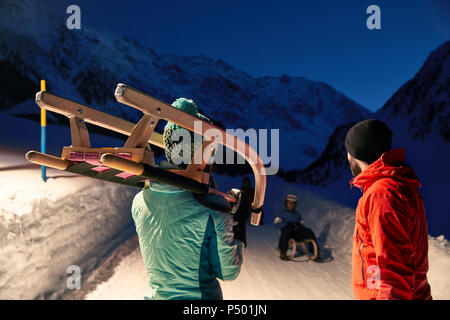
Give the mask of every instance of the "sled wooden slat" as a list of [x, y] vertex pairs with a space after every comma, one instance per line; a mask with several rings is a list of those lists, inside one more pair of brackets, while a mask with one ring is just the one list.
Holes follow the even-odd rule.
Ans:
[[144, 165], [141, 163], [139, 163], [119, 157], [116, 156], [108, 153], [103, 155], [101, 159], [100, 159], [103, 164], [109, 167], [115, 168], [123, 171], [130, 172], [137, 175], [141, 175], [144, 171]]
[[[41, 108], [67, 116], [67, 117], [76, 116], [83, 119], [87, 122], [125, 135], [130, 136], [135, 126], [135, 124], [131, 122], [111, 115], [78, 103], [52, 94], [44, 91], [41, 91], [36, 94], [36, 102]], [[161, 148], [164, 148], [162, 135], [156, 132], [153, 132], [149, 140], [150, 143]]]
[[136, 125], [133, 129], [131, 133], [124, 146], [124, 148], [137, 148], [135, 147], [145, 148], [148, 141], [152, 135], [159, 119], [156, 117], [152, 116], [145, 114], [141, 119]]
[[71, 164], [72, 166], [72, 162], [53, 156], [45, 154], [35, 151], [29, 151], [26, 155], [26, 159], [31, 162], [39, 165], [43, 165], [46, 166], [60, 170], [66, 170]]
[[69, 116], [71, 135], [72, 146], [77, 147], [83, 147], [90, 148], [90, 143], [88, 131], [85, 123], [83, 119], [76, 116]]
[[[291, 260], [295, 258], [296, 254], [296, 250], [298, 245], [301, 245], [303, 252], [307, 255], [309, 260], [315, 260], [318, 256], [318, 249], [317, 244], [314, 240], [310, 239], [307, 239], [303, 241], [296, 241], [296, 240], [292, 238], [290, 239], [289, 240], [288, 247], [291, 248], [291, 252], [288, 256]], [[310, 253], [306, 246], [310, 244], [313, 246], [313, 251], [314, 252]]]

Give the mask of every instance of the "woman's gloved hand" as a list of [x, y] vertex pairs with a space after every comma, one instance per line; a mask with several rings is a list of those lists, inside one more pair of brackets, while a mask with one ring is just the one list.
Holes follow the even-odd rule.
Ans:
[[233, 189], [227, 192], [227, 193], [234, 196], [237, 200], [233, 207], [232, 212], [233, 216], [233, 220], [237, 221], [237, 224], [233, 228], [234, 234], [236, 239], [244, 243], [245, 246], [247, 246], [246, 237], [246, 229], [249, 219], [251, 212], [251, 205], [250, 200], [241, 190], [237, 189]]

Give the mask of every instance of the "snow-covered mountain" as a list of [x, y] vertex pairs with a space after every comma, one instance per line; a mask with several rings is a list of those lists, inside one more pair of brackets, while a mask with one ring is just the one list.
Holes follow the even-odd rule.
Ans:
[[401, 127], [409, 138], [423, 141], [429, 138], [439, 137], [446, 142], [450, 142], [450, 41], [447, 41], [437, 49], [431, 53], [424, 64], [415, 77], [404, 84], [387, 102], [376, 114], [377, 117], [397, 126], [401, 124]]
[[3, 0], [0, 4], [0, 70], [7, 75], [8, 84], [0, 86], [1, 110], [9, 109], [26, 99], [32, 98], [38, 89], [38, 79], [45, 78], [48, 83], [48, 91], [132, 120], [137, 120], [138, 114], [126, 106], [117, 103], [113, 95], [117, 83], [122, 82], [169, 102], [180, 96], [192, 98], [197, 102], [202, 112], [229, 128], [280, 128], [280, 157], [281, 167], [286, 169], [303, 168], [319, 156], [334, 128], [343, 123], [365, 119], [372, 113], [326, 84], [286, 75], [279, 77], [253, 77], [221, 60], [216, 61], [202, 55], [190, 57], [171, 55], [159, 55], [151, 49], [123, 36], [97, 31], [83, 25], [81, 30], [70, 30], [66, 28], [66, 16], [55, 16], [44, 9], [38, 1], [28, 0], [23, 1]]
[[[429, 169], [436, 166], [427, 166], [421, 163], [421, 159], [431, 160], [441, 158], [449, 150], [450, 134], [450, 40], [431, 53], [418, 73], [401, 87], [373, 117], [385, 121], [394, 131], [393, 143], [395, 147], [412, 147], [407, 150], [410, 162], [419, 164], [418, 171], [422, 171], [424, 176], [429, 176]], [[308, 184], [325, 185], [336, 180], [348, 166], [346, 158], [344, 144], [345, 134], [354, 122], [338, 126], [330, 136], [326, 147], [320, 157], [303, 170], [293, 170], [290, 179], [294, 178]], [[433, 180], [439, 180], [443, 177], [450, 178], [448, 169], [439, 167], [435, 174], [431, 173]]]
[[351, 127], [356, 123], [352, 122], [337, 127], [329, 138], [326, 147], [320, 156], [306, 168], [301, 170], [289, 170], [287, 171], [281, 170], [279, 175], [288, 181], [298, 181], [307, 184], [319, 186], [325, 186], [331, 182], [341, 180], [343, 176], [349, 177], [349, 170], [343, 170], [343, 168], [348, 168], [348, 164], [344, 142], [346, 134]]
[[[449, 237], [450, 223], [448, 216], [449, 212], [448, 207], [444, 205], [445, 191], [450, 187], [450, 168], [445, 164], [450, 155], [450, 133], [449, 129], [450, 113], [450, 42], [446, 42], [431, 53], [418, 73], [401, 87], [373, 117], [385, 121], [394, 132], [393, 141], [393, 147], [402, 147], [406, 149], [407, 162], [412, 166], [417, 173], [423, 185], [422, 192], [425, 199], [430, 230], [434, 234], [444, 234]], [[308, 184], [327, 187], [329, 195], [334, 194], [347, 204], [354, 203], [354, 194], [347, 192], [329, 192], [347, 185], [350, 178], [350, 174], [344, 146], [345, 134], [352, 124], [338, 126], [329, 139], [327, 146], [320, 157], [303, 170], [297, 170], [282, 172], [282, 176]]]

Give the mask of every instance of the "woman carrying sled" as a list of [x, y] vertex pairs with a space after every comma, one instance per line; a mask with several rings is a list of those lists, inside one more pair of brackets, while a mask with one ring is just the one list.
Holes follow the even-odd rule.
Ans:
[[[223, 298], [218, 280], [233, 280], [238, 276], [243, 260], [243, 251], [246, 244], [246, 226], [252, 206], [243, 197], [234, 215], [213, 210], [203, 206], [191, 192], [172, 186], [152, 181], [149, 186], [135, 196], [132, 206], [132, 214], [136, 227], [141, 251], [148, 276], [148, 289], [145, 299], [179, 299], [188, 300], [197, 299], [218, 300]], [[187, 149], [182, 144], [187, 142], [173, 139], [175, 130], [187, 130], [169, 121], [164, 130], [164, 144], [167, 161], [160, 162], [159, 167], [166, 169], [181, 169], [183, 164], [176, 166], [176, 157], [181, 157], [184, 149], [193, 152], [190, 142]], [[197, 105], [191, 100], [180, 98], [171, 105], [208, 122], [207, 118], [198, 113]], [[238, 193], [233, 193], [234, 196], [239, 197]]]

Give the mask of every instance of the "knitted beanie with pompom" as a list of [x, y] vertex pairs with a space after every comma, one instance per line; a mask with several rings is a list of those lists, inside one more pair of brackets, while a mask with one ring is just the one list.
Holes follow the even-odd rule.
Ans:
[[[171, 163], [179, 165], [183, 162], [182, 159], [185, 158], [190, 160], [192, 158], [194, 151], [194, 143], [195, 139], [200, 139], [199, 135], [171, 122], [168, 121], [164, 129], [163, 138], [166, 158]], [[198, 106], [192, 100], [184, 98], [177, 98], [172, 104], [172, 106], [209, 123], [212, 123], [210, 119], [204, 116], [198, 112]], [[183, 138], [178, 134], [174, 135], [175, 130], [185, 130], [189, 133], [191, 138], [190, 141], [183, 141]], [[190, 153], [184, 157], [183, 150], [190, 150]]]

